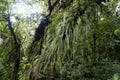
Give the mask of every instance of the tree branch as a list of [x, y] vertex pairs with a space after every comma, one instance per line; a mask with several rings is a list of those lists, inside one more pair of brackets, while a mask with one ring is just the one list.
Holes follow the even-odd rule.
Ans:
[[49, 7], [48, 8], [50, 12], [48, 12], [50, 13], [46, 16], [49, 17], [54, 9], [54, 8], [60, 0], [56, 0], [53, 4], [52, 6], [51, 4], [51, 0], [48, 0], [48, 5]]

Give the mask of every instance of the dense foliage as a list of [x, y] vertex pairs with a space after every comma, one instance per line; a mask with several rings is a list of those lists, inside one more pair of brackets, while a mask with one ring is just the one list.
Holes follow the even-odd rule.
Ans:
[[[18, 14], [16, 18], [17, 22], [15, 23], [10, 21], [10, 16], [16, 16], [16, 14], [12, 14], [11, 9], [12, 3], [16, 1], [12, 0], [2, 0], [0, 3], [0, 11], [1, 9], [0, 16], [0, 80], [119, 80], [120, 78], [120, 24], [120, 20], [118, 0], [107, 0], [109, 1], [101, 0], [44, 0], [44, 5], [42, 5], [45, 11], [43, 11], [41, 21], [37, 29], [35, 25], [41, 17], [37, 16], [38, 19], [34, 20], [33, 17], [23, 18]], [[35, 30], [35, 34], [30, 33], [29, 30]], [[31, 3], [37, 3], [42, 1], [35, 0]], [[25, 2], [30, 3], [31, 2]]]

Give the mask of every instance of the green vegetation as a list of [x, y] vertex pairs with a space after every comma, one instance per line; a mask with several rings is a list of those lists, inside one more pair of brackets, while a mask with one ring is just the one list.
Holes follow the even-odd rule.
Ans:
[[[18, 0], [1, 0], [0, 3], [0, 80], [120, 80], [120, 12], [119, 10], [120, 4], [119, 0], [107, 0], [109, 1], [101, 0], [21, 0], [23, 3], [33, 7], [36, 5], [42, 8], [42, 12], [38, 13], [34, 11], [32, 12], [30, 7], [26, 16], [24, 13], [20, 14], [14, 12], [13, 4], [17, 4]], [[13, 22], [12, 19], [16, 19]]]

